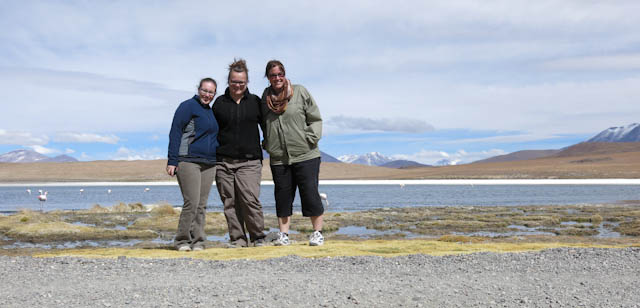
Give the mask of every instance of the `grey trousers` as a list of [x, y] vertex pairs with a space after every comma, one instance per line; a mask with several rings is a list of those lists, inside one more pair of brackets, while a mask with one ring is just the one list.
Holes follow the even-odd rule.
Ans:
[[261, 160], [229, 159], [219, 159], [216, 166], [216, 185], [224, 206], [224, 212], [228, 225], [230, 241], [233, 242], [248, 243], [247, 231], [252, 242], [265, 237], [264, 231], [264, 220], [262, 206], [259, 200], [262, 164]]
[[179, 220], [178, 229], [174, 240], [174, 244], [177, 248], [181, 246], [188, 245], [192, 247], [202, 246], [206, 238], [205, 233], [207, 200], [210, 192], [215, 174], [215, 165], [186, 162], [179, 162], [178, 166], [177, 177], [184, 201], [183, 208]]

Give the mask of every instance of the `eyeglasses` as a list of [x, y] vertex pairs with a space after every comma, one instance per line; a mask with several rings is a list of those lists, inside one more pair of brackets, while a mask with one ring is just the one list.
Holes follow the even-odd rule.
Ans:
[[214, 91], [210, 91], [203, 89], [199, 89], [200, 92], [211, 95], [215, 95], [216, 93], [215, 89]]
[[270, 74], [269, 73], [268, 78], [272, 79], [278, 77], [284, 77], [285, 75], [285, 74], [281, 72], [282, 73], [274, 74]]
[[246, 84], [246, 82], [245, 81], [231, 80], [230, 79], [230, 83], [235, 85], [242, 86]]

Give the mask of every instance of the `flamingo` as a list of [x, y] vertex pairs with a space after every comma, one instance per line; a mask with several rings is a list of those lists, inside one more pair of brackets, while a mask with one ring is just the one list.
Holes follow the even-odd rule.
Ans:
[[150, 187], [149, 189], [148, 187], [144, 189], [144, 192], [146, 192], [150, 191]]
[[327, 206], [329, 206], [329, 204], [328, 197], [326, 193], [319, 193], [321, 200], [324, 200], [325, 201]]
[[30, 189], [26, 189], [26, 191], [30, 196], [31, 194], [31, 190]]
[[110, 189], [108, 189], [107, 192], [109, 194], [113, 191]]
[[85, 189], [81, 189], [79, 190], [80, 194], [83, 194], [84, 190]]
[[403, 189], [405, 185], [404, 183], [401, 183], [400, 186], [401, 189]]
[[47, 201], [47, 197], [48, 193], [47, 191], [42, 192], [42, 190], [39, 190], [40, 194], [37, 197], [41, 204], [41, 212], [43, 211], [43, 207], [44, 203], [45, 202]]

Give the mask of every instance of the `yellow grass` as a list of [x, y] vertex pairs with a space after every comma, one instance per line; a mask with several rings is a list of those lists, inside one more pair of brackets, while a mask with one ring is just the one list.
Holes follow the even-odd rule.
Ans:
[[52, 241], [84, 240], [107, 239], [151, 238], [157, 237], [157, 233], [149, 230], [114, 230], [99, 228], [95, 228], [75, 225], [63, 222], [46, 222], [42, 223], [35, 223], [20, 225], [14, 227], [5, 233], [7, 236], [18, 239], [37, 242]]
[[59, 250], [33, 254], [34, 257], [59, 257], [63, 256], [97, 258], [116, 258], [120, 256], [140, 258], [189, 258], [211, 260], [253, 259], [258, 260], [294, 255], [307, 258], [314, 258], [348, 256], [375, 256], [390, 257], [415, 254], [425, 254], [437, 256], [475, 253], [480, 252], [496, 252], [500, 253], [534, 251], [553, 248], [567, 247], [623, 248], [633, 245], [607, 245], [580, 243], [564, 243], [560, 242], [538, 243], [464, 243], [446, 242], [434, 240], [369, 240], [367, 241], [327, 241], [324, 246], [316, 247], [307, 246], [307, 243], [296, 243], [289, 246], [269, 246], [253, 248], [211, 248], [198, 252], [179, 252], [174, 250], [152, 249], [108, 248]]

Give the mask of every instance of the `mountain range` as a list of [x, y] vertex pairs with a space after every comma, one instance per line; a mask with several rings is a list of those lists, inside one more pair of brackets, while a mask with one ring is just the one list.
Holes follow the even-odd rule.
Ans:
[[404, 160], [397, 160], [390, 157], [384, 155], [378, 152], [372, 152], [359, 155], [343, 155], [337, 158], [338, 160], [344, 163], [357, 164], [372, 166], [377, 166], [391, 168], [409, 168], [424, 167], [428, 166], [414, 161]]
[[[640, 123], [633, 123], [627, 126], [613, 127], [604, 130], [593, 137], [582, 143], [560, 149], [534, 150], [526, 150], [518, 151], [503, 155], [496, 156], [473, 162], [474, 163], [486, 163], [528, 160], [546, 157], [552, 157], [563, 154], [567, 150], [575, 150], [577, 145], [581, 145], [579, 149], [589, 148], [588, 143], [614, 142], [618, 143], [625, 142], [640, 142]], [[324, 162], [338, 162], [400, 169], [426, 167], [432, 167], [414, 161], [404, 160], [397, 160], [377, 152], [372, 152], [360, 155], [343, 155], [337, 158], [321, 151], [321, 160]], [[43, 155], [31, 150], [25, 150], [23, 149], [10, 152], [0, 155], [0, 163], [18, 163], [41, 162], [74, 162], [78, 160], [68, 155], [62, 155], [51, 157]], [[436, 166], [442, 166], [455, 165], [456, 163], [446, 159], [442, 159], [434, 164]], [[266, 158], [269, 156], [264, 153]]]
[[13, 151], [0, 155], [0, 162], [5, 163], [20, 163], [43, 162], [74, 162], [79, 161], [71, 156], [65, 155], [60, 155], [53, 157], [46, 156], [31, 150], [26, 150], [17, 150]]
[[640, 142], [640, 123], [634, 123], [626, 126], [616, 127], [611, 127], [603, 131], [585, 142]]
[[[523, 150], [493, 157], [473, 162], [474, 163], [504, 162], [526, 160], [541, 158], [545, 157], [566, 156], [576, 151], [594, 153], [592, 148], [597, 148], [599, 152], [602, 145], [595, 145], [598, 143], [612, 143], [635, 142], [640, 142], [640, 124], [633, 123], [626, 126], [612, 127], [606, 129], [584, 142], [563, 148], [559, 149], [537, 150]], [[621, 149], [616, 150], [621, 152]], [[594, 144], [592, 147], [590, 144]]]

